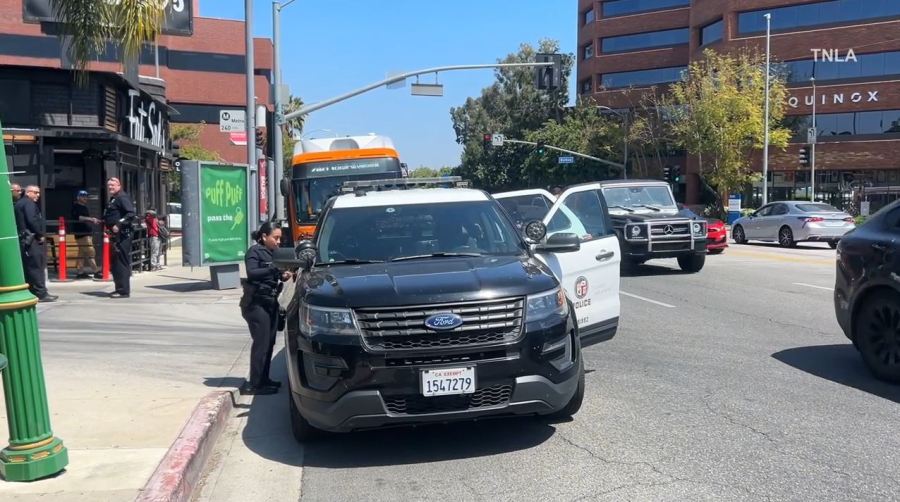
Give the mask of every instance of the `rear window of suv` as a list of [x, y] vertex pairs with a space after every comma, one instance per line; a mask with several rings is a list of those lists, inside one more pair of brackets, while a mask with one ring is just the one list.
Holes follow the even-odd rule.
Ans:
[[818, 203], [810, 203], [808, 204], [798, 204], [796, 207], [802, 211], [807, 212], [841, 212], [838, 209], [828, 204]]

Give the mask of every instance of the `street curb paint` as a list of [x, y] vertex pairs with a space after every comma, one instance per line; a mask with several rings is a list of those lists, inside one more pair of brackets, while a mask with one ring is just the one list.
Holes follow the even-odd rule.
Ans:
[[217, 391], [209, 394], [200, 401], [177, 438], [175, 440], [137, 498], [135, 502], [158, 502], [189, 501], [195, 488], [198, 484], [207, 460], [224, 428], [233, 406], [234, 401], [232, 393], [228, 391]]

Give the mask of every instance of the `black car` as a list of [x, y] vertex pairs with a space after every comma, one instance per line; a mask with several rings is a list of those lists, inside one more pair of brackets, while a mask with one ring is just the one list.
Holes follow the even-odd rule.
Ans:
[[837, 266], [834, 302], [838, 322], [846, 335], [860, 352], [864, 362], [878, 378], [893, 382], [900, 382], [900, 256], [900, 201], [882, 209], [863, 224], [842, 237], [837, 248]]
[[699, 272], [705, 264], [706, 252], [707, 221], [680, 214], [668, 183], [654, 180], [615, 180], [601, 182], [602, 190], [613, 226], [619, 238], [622, 252], [622, 265], [625, 270], [652, 259], [663, 258], [677, 258], [680, 268], [689, 273]]
[[[544, 240], [545, 228], [539, 221], [528, 225], [525, 233], [536, 240], [528, 244], [497, 202], [483, 191], [459, 188], [368, 191], [357, 186], [357, 193], [335, 197], [325, 205], [314, 241], [302, 241], [295, 250], [278, 250], [277, 267], [300, 266], [297, 282], [281, 302], [288, 314], [285, 334], [292, 429], [297, 441], [303, 441], [322, 431], [342, 432], [385, 426], [474, 419], [494, 415], [572, 415], [579, 409], [585, 392], [581, 347], [615, 333], [617, 318], [592, 331], [589, 343], [576, 325], [576, 298], [569, 298], [551, 269], [536, 254], [578, 253], [581, 247], [578, 235], [561, 233]], [[601, 305], [601, 287], [592, 287], [582, 276], [577, 303]]]

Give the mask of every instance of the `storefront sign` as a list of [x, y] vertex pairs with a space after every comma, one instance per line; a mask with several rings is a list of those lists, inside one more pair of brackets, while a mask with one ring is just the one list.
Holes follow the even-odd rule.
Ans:
[[259, 210], [260, 220], [267, 219], [268, 211], [268, 184], [267, 161], [266, 157], [260, 157], [258, 161], [259, 197]]
[[151, 99], [142, 97], [140, 92], [129, 88], [127, 106], [127, 132], [130, 138], [149, 144], [161, 149], [165, 148], [166, 131], [165, 122], [165, 116], [162, 109]]
[[201, 265], [232, 263], [241, 262], [249, 245], [248, 218], [248, 171], [245, 166], [217, 164], [201, 162], [199, 167], [200, 219]]
[[[157, 0], [164, 6], [165, 14], [162, 32], [169, 35], [189, 36], [193, 34], [193, 21], [192, 0]], [[29, 22], [53, 22], [57, 20], [53, 11], [52, 0], [24, 0], [24, 21]], [[121, 0], [107, 0], [107, 3], [118, 4]]]
[[[836, 104], [834, 105], [867, 102], [879, 102], [879, 91], [872, 91], [866, 90], [866, 91], [847, 93], [834, 93], [820, 92], [816, 94], [815, 98], [811, 93], [802, 97], [804, 105], [811, 107], [815, 101], [818, 105]], [[793, 108], [798, 108], [801, 102], [801, 97], [795, 96], [791, 96], [788, 100], [788, 104]]]

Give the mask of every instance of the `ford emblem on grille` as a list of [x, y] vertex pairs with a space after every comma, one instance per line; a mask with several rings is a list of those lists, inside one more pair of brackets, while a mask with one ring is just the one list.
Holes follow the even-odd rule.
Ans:
[[461, 316], [451, 313], [442, 313], [433, 315], [425, 319], [424, 324], [426, 328], [437, 331], [445, 331], [455, 329], [463, 324], [463, 320]]

